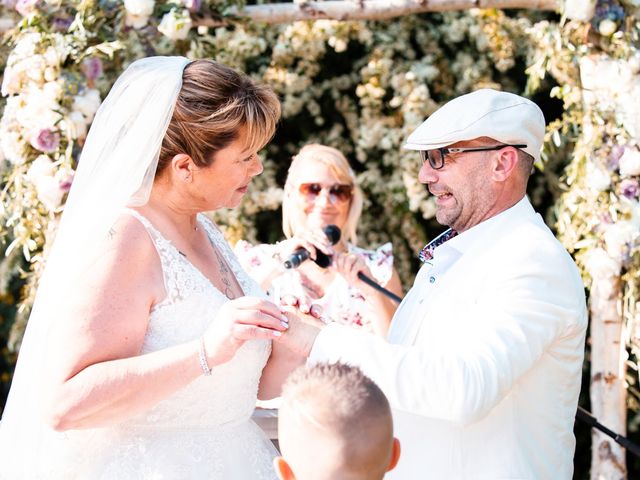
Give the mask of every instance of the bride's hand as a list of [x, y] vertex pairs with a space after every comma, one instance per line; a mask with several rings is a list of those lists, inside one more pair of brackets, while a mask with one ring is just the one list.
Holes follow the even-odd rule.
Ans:
[[244, 296], [225, 303], [203, 336], [205, 351], [210, 366], [221, 364], [230, 360], [243, 343], [247, 340], [264, 339], [271, 340], [279, 338], [288, 327], [288, 319], [275, 304], [267, 300], [256, 297]]

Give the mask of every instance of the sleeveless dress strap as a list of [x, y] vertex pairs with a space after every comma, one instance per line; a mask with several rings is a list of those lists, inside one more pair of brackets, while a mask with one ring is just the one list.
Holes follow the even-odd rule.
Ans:
[[180, 278], [185, 275], [181, 275], [185, 270], [185, 263], [176, 247], [160, 233], [147, 218], [135, 210], [127, 208], [123, 212], [132, 216], [138, 220], [144, 227], [147, 231], [156, 249], [160, 260], [166, 294], [166, 298], [154, 306], [154, 309], [161, 305], [170, 304], [174, 303], [182, 298], [180, 286], [182, 282]]

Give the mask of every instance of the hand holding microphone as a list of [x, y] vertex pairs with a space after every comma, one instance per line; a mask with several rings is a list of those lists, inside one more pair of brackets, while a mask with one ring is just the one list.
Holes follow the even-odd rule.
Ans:
[[[402, 299], [392, 292], [386, 289], [370, 278], [370, 272], [364, 261], [357, 254], [341, 254], [339, 253], [335, 255], [337, 270], [346, 275], [351, 282], [356, 278], [398, 303], [400, 303]], [[335, 225], [328, 225], [323, 230], [325, 237], [324, 242], [318, 242], [317, 238], [308, 244], [316, 251], [316, 256], [315, 263], [324, 269], [332, 265], [333, 255], [329, 255], [321, 250], [316, 245], [324, 243], [326, 245], [327, 239], [331, 245], [335, 245], [340, 240], [341, 232], [339, 228]], [[289, 269], [298, 267], [301, 263], [310, 258], [309, 248], [301, 247], [292, 252], [284, 263], [285, 268]]]
[[[314, 238], [313, 233], [311, 234], [309, 239], [302, 239], [301, 243], [307, 243], [293, 251], [283, 263], [286, 269], [297, 268], [303, 262], [311, 257], [310, 250], [315, 250], [316, 256], [314, 260], [316, 264], [324, 269], [331, 265], [332, 261], [330, 249], [326, 244], [335, 245], [340, 239], [341, 231], [336, 225], [327, 225], [323, 230], [323, 234], [324, 238]], [[323, 246], [326, 251], [321, 250]]]

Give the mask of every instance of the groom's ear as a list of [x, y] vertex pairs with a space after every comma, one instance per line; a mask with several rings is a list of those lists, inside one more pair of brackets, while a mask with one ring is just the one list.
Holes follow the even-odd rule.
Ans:
[[277, 475], [280, 480], [295, 480], [295, 475], [286, 461], [282, 456], [274, 457], [273, 464]]

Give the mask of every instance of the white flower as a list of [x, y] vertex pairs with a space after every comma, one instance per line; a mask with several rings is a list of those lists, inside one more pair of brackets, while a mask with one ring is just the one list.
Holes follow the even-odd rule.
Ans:
[[52, 81], [44, 84], [42, 89], [43, 93], [45, 99], [52, 104], [57, 103], [62, 96], [63, 92], [63, 88], [61, 83], [57, 81]]
[[4, 155], [8, 161], [15, 165], [21, 165], [25, 162], [24, 150], [25, 144], [19, 133], [11, 130], [5, 131], [4, 128], [0, 137], [0, 146]]
[[390, 150], [393, 146], [393, 142], [389, 135], [383, 136], [379, 143], [379, 147], [383, 150]]
[[328, 43], [338, 53], [346, 51], [347, 47], [347, 42], [343, 39], [333, 36], [328, 39]]
[[3, 80], [2, 84], [1, 93], [4, 96], [6, 96], [19, 93], [21, 85], [21, 76], [17, 70], [8, 65], [4, 72]]
[[101, 103], [100, 92], [96, 89], [87, 89], [80, 95], [74, 96], [73, 110], [82, 113], [86, 119], [86, 123], [91, 123], [91, 122]]
[[606, 190], [610, 187], [611, 181], [611, 177], [604, 169], [588, 164], [587, 169], [586, 178], [586, 182], [589, 188], [593, 191], [597, 192], [601, 192]]
[[40, 88], [34, 87], [29, 89], [26, 93], [17, 97], [18, 103], [18, 107], [15, 112], [17, 122], [26, 130], [53, 129], [55, 125], [61, 118], [59, 111], [61, 107], [57, 101], [50, 96], [55, 92], [47, 92]]
[[608, 225], [605, 230], [603, 235], [605, 243], [607, 254], [614, 259], [622, 259], [628, 252], [631, 246], [635, 241], [639, 234], [638, 230], [634, 226], [630, 221], [622, 220], [615, 223]]
[[45, 177], [49, 177], [53, 176], [55, 168], [52, 160], [46, 155], [40, 155], [33, 161], [27, 172], [26, 176], [28, 180], [34, 184], [37, 184], [41, 179]]
[[54, 81], [57, 79], [58, 75], [57, 69], [52, 67], [46, 67], [43, 73], [44, 80], [48, 82]]
[[124, 5], [127, 12], [133, 15], [140, 16], [150, 16], [153, 12], [155, 5], [155, 0], [124, 0]]
[[610, 36], [617, 31], [618, 27], [617, 28], [617, 23], [610, 19], [605, 19], [600, 21], [598, 25], [598, 30], [600, 34], [607, 37]]
[[192, 21], [188, 10], [184, 9], [180, 11], [173, 9], [164, 15], [158, 28], [161, 33], [172, 40], [182, 40], [186, 39], [192, 26]]
[[53, 211], [57, 209], [60, 205], [65, 192], [60, 187], [60, 181], [53, 176], [45, 176], [40, 179], [37, 184], [35, 184], [38, 198], [45, 206], [48, 210]]
[[626, 148], [622, 156], [619, 161], [619, 171], [622, 176], [629, 176], [640, 175], [640, 152], [634, 148]]
[[[636, 74], [640, 73], [640, 52], [637, 52], [629, 59], [628, 64], [630, 71], [632, 74]], [[640, 0], [638, 0], [638, 6], [640, 6]]]
[[86, 118], [82, 113], [77, 111], [73, 111], [67, 118], [68, 123], [71, 129], [71, 134], [74, 138], [78, 139], [82, 139], [86, 137], [87, 131], [87, 122]]
[[23, 16], [27, 16], [37, 10], [37, 6], [38, 0], [18, 0], [15, 6], [15, 10]]
[[56, 209], [60, 206], [65, 191], [61, 188], [59, 179], [53, 161], [46, 155], [39, 155], [32, 163], [26, 175], [27, 179], [35, 186], [38, 199], [44, 204], [46, 208], [52, 211]]
[[44, 76], [44, 72], [47, 67], [45, 58], [41, 55], [34, 55], [30, 57], [25, 59], [21, 63], [21, 67], [26, 74], [29, 79], [33, 81], [38, 83], [42, 82]]
[[621, 268], [621, 262], [619, 259], [613, 258], [602, 248], [595, 248], [587, 253], [585, 260], [585, 265], [592, 279], [609, 279], [619, 276]]
[[26, 58], [34, 54], [42, 38], [42, 34], [34, 32], [30, 32], [21, 37], [10, 56], [21, 59], [22, 58]]
[[574, 0], [566, 0], [565, 5], [565, 12], [568, 18], [575, 20], [586, 22], [590, 21], [594, 14], [595, 13], [596, 1]]
[[44, 57], [48, 66], [51, 67], [59, 67], [61, 62], [60, 56], [57, 51], [55, 47], [49, 46], [44, 53]]
[[640, 240], [640, 201], [621, 196], [620, 199], [620, 203], [623, 212], [627, 213], [630, 217], [629, 221], [633, 227], [638, 233], [638, 240]]
[[127, 14], [125, 21], [125, 24], [134, 28], [142, 28], [147, 24], [149, 17], [153, 12], [155, 5], [155, 0], [124, 0], [124, 4]]

